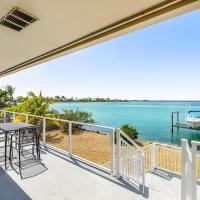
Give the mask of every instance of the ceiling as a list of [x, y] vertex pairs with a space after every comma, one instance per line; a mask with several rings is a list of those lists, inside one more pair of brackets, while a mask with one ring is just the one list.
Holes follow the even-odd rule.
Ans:
[[35, 65], [46, 61], [87, 47], [101, 42], [145, 27], [190, 11], [200, 8], [200, 0], [112, 0], [62, 0], [7, 0], [0, 0], [0, 19], [2, 18], [14, 8], [19, 8], [34, 16], [39, 19], [19, 32], [0, 25], [0, 77]]

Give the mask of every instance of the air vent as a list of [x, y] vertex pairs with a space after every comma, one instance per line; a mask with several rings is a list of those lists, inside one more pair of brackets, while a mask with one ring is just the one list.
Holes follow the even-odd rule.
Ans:
[[12, 10], [5, 16], [0, 20], [0, 25], [2, 25], [6, 27], [19, 32], [20, 31], [34, 22], [38, 20], [37, 18], [18, 8], [15, 8]]

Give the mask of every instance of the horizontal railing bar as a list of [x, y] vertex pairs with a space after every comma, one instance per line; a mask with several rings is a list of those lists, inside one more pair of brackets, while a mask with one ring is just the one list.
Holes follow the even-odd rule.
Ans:
[[143, 152], [143, 150], [139, 147], [140, 146], [135, 143], [137, 142], [135, 142], [126, 134], [120, 129], [119, 129], [121, 134], [129, 141], [140, 151]]
[[163, 147], [173, 148], [179, 150], [182, 148], [175, 146], [167, 144], [155, 143], [153, 144], [160, 146], [158, 147], [162, 147], [165, 148]]
[[191, 141], [192, 145], [194, 144], [195, 145], [199, 146], [200, 144], [200, 142], [196, 141]]
[[44, 118], [48, 120], [51, 120], [63, 122], [70, 123], [74, 124], [79, 125], [91, 126], [101, 128], [112, 130], [116, 130], [115, 129], [114, 127], [104, 126], [99, 125], [95, 124], [85, 123], [81, 122], [73, 121], [62, 119], [49, 117], [34, 115], [26, 113], [15, 112], [13, 111], [0, 110], [0, 112], [12, 113], [15, 114], [27, 116], [39, 118], [44, 119]]

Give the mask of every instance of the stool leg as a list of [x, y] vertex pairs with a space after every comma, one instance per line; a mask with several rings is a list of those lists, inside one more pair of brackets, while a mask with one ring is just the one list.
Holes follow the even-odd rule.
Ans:
[[19, 163], [19, 169], [21, 169], [21, 142], [20, 137], [21, 137], [19, 132], [19, 140], [18, 149]]
[[13, 135], [11, 135], [10, 144], [9, 158], [10, 162], [11, 162], [13, 155], [12, 150], [13, 152], [12, 143]]

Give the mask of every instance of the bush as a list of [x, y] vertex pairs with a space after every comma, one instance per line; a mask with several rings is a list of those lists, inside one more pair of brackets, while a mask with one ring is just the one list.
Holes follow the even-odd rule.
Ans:
[[[94, 119], [92, 117], [92, 113], [88, 113], [90, 112], [75, 110], [77, 111], [72, 110], [68, 110], [67, 109], [63, 110], [64, 114], [61, 115], [61, 118], [67, 120], [71, 121], [75, 121], [85, 123], [95, 123]], [[85, 128], [81, 125], [73, 125], [72, 133], [73, 133], [77, 132], [78, 128], [80, 131], [80, 129], [84, 129]], [[62, 122], [64, 131], [67, 131], [68, 129], [68, 123], [63, 123]]]
[[138, 129], [136, 129], [128, 124], [125, 124], [121, 126], [121, 130], [128, 135], [131, 139], [136, 140], [137, 139], [139, 134], [137, 130]]

